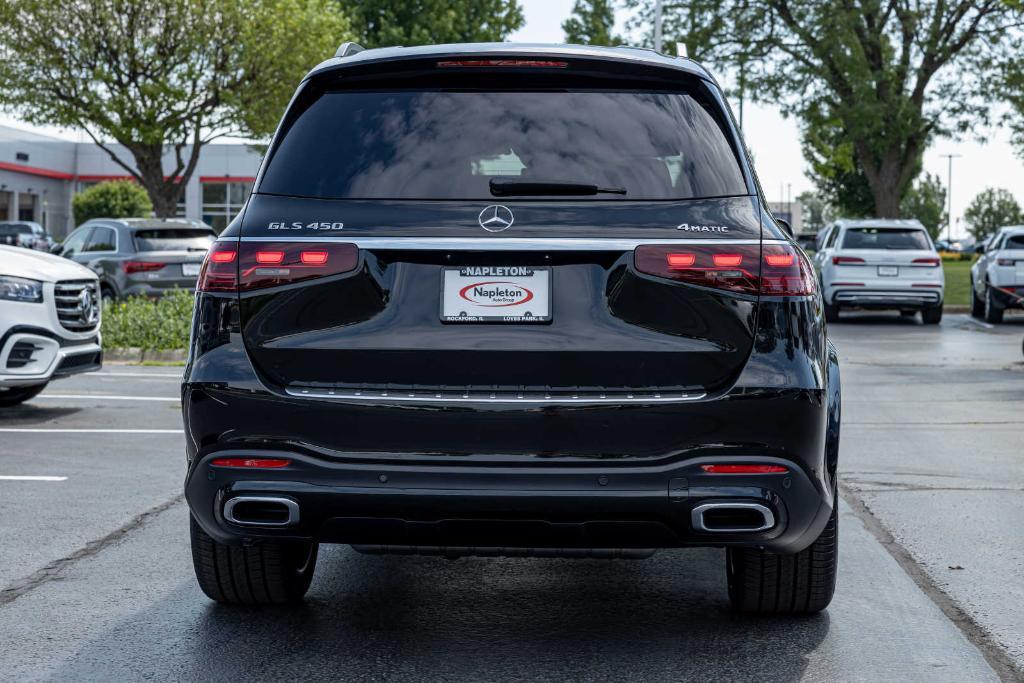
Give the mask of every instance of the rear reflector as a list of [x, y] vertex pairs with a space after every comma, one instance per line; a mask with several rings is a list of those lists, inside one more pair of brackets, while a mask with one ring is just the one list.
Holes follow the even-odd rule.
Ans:
[[265, 458], [216, 458], [211, 461], [211, 465], [222, 467], [245, 468], [282, 468], [291, 465], [291, 459]]
[[750, 295], [787, 296], [806, 296], [816, 292], [816, 279], [809, 263], [797, 248], [788, 244], [773, 244], [764, 246], [763, 255], [760, 245], [694, 245], [681, 252], [678, 246], [656, 245], [642, 245], [634, 251], [635, 266], [639, 272], [681, 282]]
[[941, 265], [941, 259], [936, 257], [924, 257], [913, 259], [912, 264], [918, 266], [933, 267], [937, 267]]
[[751, 465], [729, 464], [705, 464], [700, 467], [706, 472], [714, 474], [766, 474], [785, 473], [789, 471], [786, 467], [777, 465]]
[[127, 261], [122, 264], [125, 273], [129, 274], [143, 272], [153, 272], [161, 269], [167, 264], [159, 262]]
[[198, 282], [198, 290], [208, 292], [225, 292], [248, 291], [290, 284], [307, 280], [345, 273], [355, 269], [359, 255], [356, 245], [349, 243], [291, 243], [287, 242], [250, 244], [216, 243], [204, 263]]
[[864, 264], [865, 262], [864, 258], [844, 256], [832, 256], [832, 263], [835, 265], [845, 265]]
[[564, 61], [521, 59], [482, 59], [478, 60], [448, 60], [436, 62], [439, 68], [482, 67], [519, 68], [566, 68], [569, 64]]

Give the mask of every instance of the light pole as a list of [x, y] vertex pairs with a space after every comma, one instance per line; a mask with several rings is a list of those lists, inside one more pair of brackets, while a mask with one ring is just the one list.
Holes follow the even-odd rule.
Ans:
[[655, 5], [654, 34], [655, 50], [660, 53], [662, 50], [663, 45], [662, 32], [662, 0], [656, 0]]
[[947, 218], [947, 241], [952, 242], [952, 223], [953, 219], [952, 212], [952, 173], [953, 159], [963, 156], [959, 154], [946, 154], [940, 156], [948, 159], [947, 197], [948, 201]]

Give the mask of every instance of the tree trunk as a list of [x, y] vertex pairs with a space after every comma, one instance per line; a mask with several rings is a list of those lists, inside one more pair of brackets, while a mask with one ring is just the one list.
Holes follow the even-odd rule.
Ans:
[[174, 217], [177, 213], [177, 206], [183, 193], [187, 177], [165, 177], [162, 161], [163, 153], [163, 144], [147, 144], [145, 145], [133, 145], [127, 146], [134, 158], [140, 184], [144, 187], [152, 203], [154, 215], [159, 218]]

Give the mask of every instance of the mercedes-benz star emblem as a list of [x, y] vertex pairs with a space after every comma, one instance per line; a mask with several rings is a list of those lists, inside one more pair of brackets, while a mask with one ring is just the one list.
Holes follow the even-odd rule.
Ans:
[[501, 205], [491, 205], [482, 210], [479, 215], [479, 223], [482, 228], [490, 232], [500, 232], [509, 228], [514, 223], [514, 215], [508, 207]]
[[94, 324], [98, 319], [98, 310], [91, 290], [86, 288], [82, 290], [78, 297], [78, 309], [80, 321], [85, 324]]

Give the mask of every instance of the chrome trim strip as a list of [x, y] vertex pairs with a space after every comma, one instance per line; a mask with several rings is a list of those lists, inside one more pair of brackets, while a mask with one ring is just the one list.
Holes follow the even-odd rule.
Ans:
[[[229, 522], [242, 526], [273, 527], [282, 527], [296, 524], [299, 520], [299, 504], [288, 498], [264, 496], [237, 496], [227, 500], [224, 504], [223, 516]], [[235, 518], [234, 509], [239, 503], [256, 502], [281, 504], [288, 509], [288, 519], [283, 522], [268, 522], [242, 521]]]
[[421, 250], [484, 251], [622, 251], [631, 250], [643, 245], [731, 245], [788, 244], [786, 240], [765, 239], [693, 239], [673, 238], [653, 239], [603, 238], [491, 238], [483, 236], [476, 238], [422, 237], [346, 237], [334, 235], [330, 238], [316, 237], [298, 237], [281, 235], [281, 237], [241, 237], [241, 242], [326, 242], [333, 241], [356, 244], [361, 249], [391, 250], [398, 249]]
[[[757, 503], [730, 502], [728, 503], [706, 503], [695, 507], [691, 513], [691, 522], [694, 529], [709, 533], [745, 532], [750, 533], [768, 530], [775, 526], [775, 519], [771, 510], [765, 506]], [[714, 509], [753, 509], [761, 513], [764, 521], [760, 527], [754, 528], [722, 528], [710, 529], [705, 526], [703, 516], [705, 512]]]
[[641, 396], [619, 392], [619, 396], [604, 394], [595, 397], [574, 395], [562, 396], [548, 396], [543, 398], [509, 397], [499, 397], [495, 394], [488, 396], [472, 396], [466, 393], [458, 396], [444, 396], [438, 393], [432, 395], [412, 394], [405, 392], [376, 392], [370, 393], [346, 391], [300, 389], [286, 389], [286, 393], [292, 397], [315, 399], [329, 399], [343, 401], [387, 404], [400, 403], [466, 403], [489, 404], [569, 405], [678, 403], [697, 401], [706, 397], [706, 393], [664, 395], [654, 392], [650, 395]]

